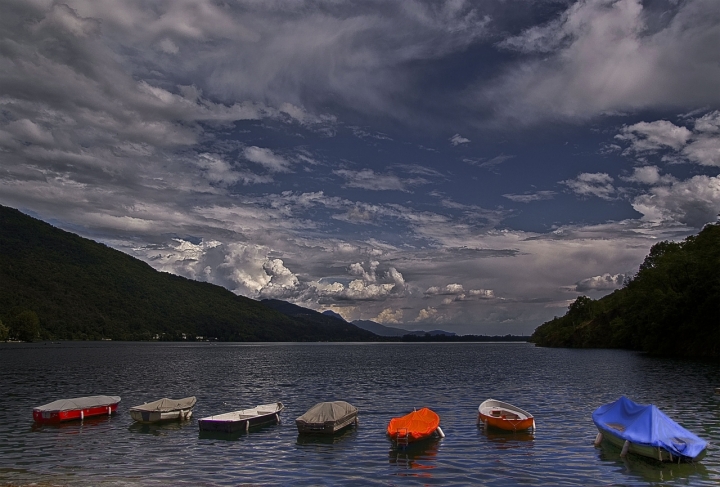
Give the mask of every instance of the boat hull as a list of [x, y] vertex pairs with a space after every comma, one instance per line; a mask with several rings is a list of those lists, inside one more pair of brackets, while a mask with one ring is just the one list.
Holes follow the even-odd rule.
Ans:
[[535, 428], [534, 418], [530, 413], [512, 405], [501, 401], [490, 399], [482, 403], [478, 409], [478, 424], [483, 423], [485, 427], [490, 427], [507, 431], [523, 431]]
[[298, 432], [302, 434], [322, 434], [331, 435], [351, 426], [357, 424], [358, 413], [356, 412], [350, 414], [338, 421], [328, 421], [324, 423], [308, 423], [301, 421], [296, 421]]
[[107, 406], [101, 406], [89, 408], [83, 408], [59, 411], [45, 411], [33, 410], [33, 420], [38, 423], [57, 423], [74, 420], [80, 420], [86, 418], [105, 415], [109, 416], [117, 412], [118, 402]]
[[169, 421], [179, 421], [189, 420], [192, 416], [192, 411], [190, 410], [171, 411], [167, 412], [149, 411], [142, 411], [130, 410], [131, 418], [135, 421], [141, 423], [153, 423]]
[[[638, 444], [639, 443], [628, 442], [628, 447], [626, 452], [664, 462], [691, 462], [700, 460], [705, 456], [707, 449], [703, 450], [702, 453], [693, 458], [674, 455], [662, 447]], [[622, 450], [624, 448], [626, 440], [621, 437], [610, 429], [598, 427], [598, 431], [602, 435], [601, 439], [602, 441], [613, 445]]]

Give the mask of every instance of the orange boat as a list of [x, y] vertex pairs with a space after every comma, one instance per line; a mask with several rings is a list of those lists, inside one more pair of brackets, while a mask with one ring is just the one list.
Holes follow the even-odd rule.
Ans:
[[485, 427], [489, 426], [509, 431], [519, 431], [531, 429], [535, 430], [535, 424], [533, 416], [530, 413], [510, 404], [500, 401], [492, 399], [488, 399], [481, 404], [478, 409], [478, 424], [483, 423]]
[[387, 429], [387, 433], [391, 440], [400, 445], [406, 445], [412, 442], [431, 437], [435, 433], [442, 438], [445, 436], [440, 427], [440, 417], [433, 411], [425, 407], [401, 417], [392, 418], [389, 423]]

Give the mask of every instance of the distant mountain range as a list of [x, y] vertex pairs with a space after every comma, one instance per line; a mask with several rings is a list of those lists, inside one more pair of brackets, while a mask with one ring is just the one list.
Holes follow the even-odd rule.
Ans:
[[144, 262], [99, 243], [62, 230], [10, 208], [0, 205], [0, 313], [1, 331], [9, 328], [9, 336], [29, 341], [39, 339], [187, 340], [210, 339], [225, 341], [361, 341], [378, 340], [377, 336], [352, 324], [283, 302], [273, 301], [264, 303], [234, 294], [223, 287], [157, 271]]
[[[409, 330], [386, 326], [370, 320], [355, 320], [350, 323], [360, 328], [371, 332], [378, 336], [389, 337], [400, 337], [408, 335], [417, 336], [423, 336], [427, 335], [434, 336], [457, 336], [455, 333], [443, 331], [444, 330], [434, 330], [427, 332], [423, 330]], [[345, 321], [341, 315], [331, 310], [327, 310], [321, 313], [326, 316], [330, 316]]]

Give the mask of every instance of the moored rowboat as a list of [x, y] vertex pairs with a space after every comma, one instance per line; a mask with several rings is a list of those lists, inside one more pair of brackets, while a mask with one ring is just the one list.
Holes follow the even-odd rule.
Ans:
[[203, 418], [198, 421], [200, 431], [227, 433], [233, 433], [243, 431], [248, 431], [252, 427], [268, 424], [280, 423], [279, 414], [284, 408], [284, 405], [280, 402], [262, 405], [259, 405], [253, 408], [216, 415]]
[[193, 396], [180, 399], [173, 399], [165, 398], [152, 402], [130, 408], [129, 412], [133, 420], [143, 423], [151, 423], [172, 420], [186, 420], [190, 418], [192, 414], [192, 409], [196, 402], [196, 398]]
[[441, 437], [445, 436], [440, 426], [440, 417], [433, 411], [425, 407], [401, 417], [392, 418], [389, 423], [387, 429], [387, 433], [390, 439], [398, 445], [406, 445], [410, 443], [437, 435]]
[[92, 416], [109, 415], [116, 412], [118, 404], [122, 399], [118, 396], [111, 396], [99, 395], [84, 397], [58, 400], [44, 405], [33, 408], [33, 418], [35, 422], [42, 423], [57, 423], [70, 420], [87, 418]]
[[706, 454], [707, 442], [678, 424], [653, 405], [640, 405], [622, 395], [618, 400], [601, 406], [593, 412], [592, 419], [599, 431], [595, 441], [596, 446], [606, 441], [622, 449], [621, 456], [625, 457], [628, 453], [632, 453], [661, 461], [686, 462], [699, 460]]
[[345, 428], [358, 423], [358, 409], [352, 405], [344, 401], [321, 402], [312, 407], [304, 414], [296, 419], [296, 425], [300, 434], [333, 434]]
[[493, 427], [509, 431], [521, 431], [531, 429], [535, 430], [535, 423], [534, 418], [529, 412], [507, 403], [489, 398], [478, 406], [478, 424], [483, 423], [485, 427]]

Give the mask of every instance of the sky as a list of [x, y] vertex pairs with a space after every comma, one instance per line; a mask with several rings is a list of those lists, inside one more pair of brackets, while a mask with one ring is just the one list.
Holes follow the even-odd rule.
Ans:
[[281, 299], [320, 311], [333, 310], [348, 320], [364, 319], [410, 330], [442, 329], [462, 334], [530, 334], [542, 323], [563, 313], [580, 294], [599, 299], [634, 275], [653, 244], [695, 234], [720, 213], [720, 15], [717, 0], [480, 0], [476, 1], [368, 0], [4, 0], [0, 20], [0, 203], [138, 258], [159, 270], [217, 284], [246, 297]]

